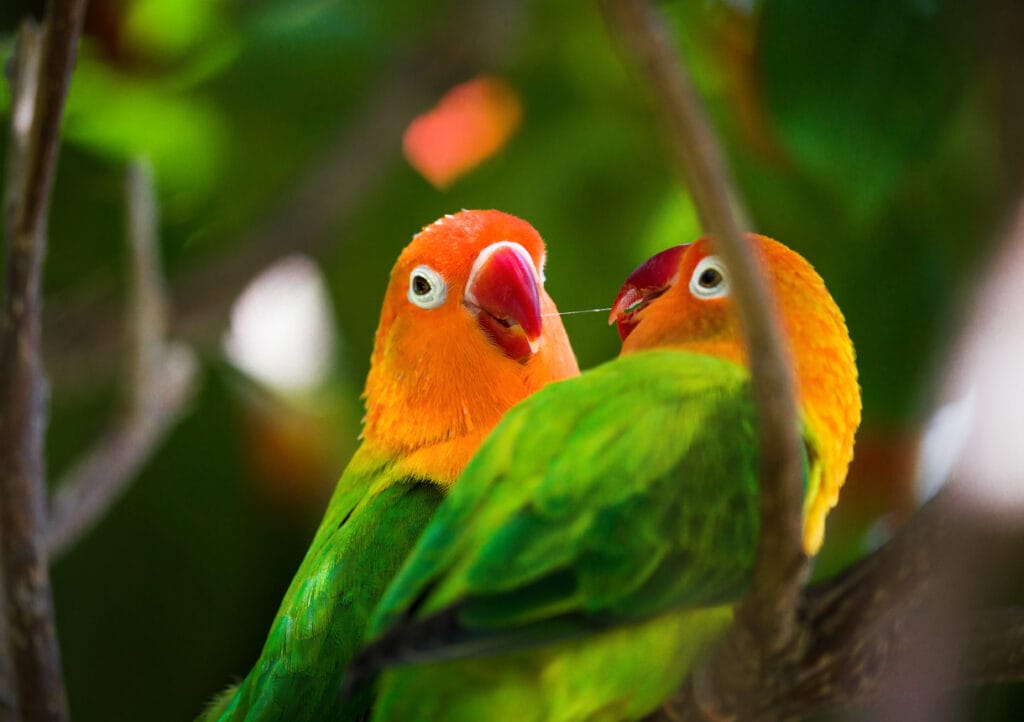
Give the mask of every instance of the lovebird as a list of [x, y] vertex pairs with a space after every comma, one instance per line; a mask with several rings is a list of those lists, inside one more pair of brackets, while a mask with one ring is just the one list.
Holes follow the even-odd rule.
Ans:
[[[661, 252], [628, 277], [611, 311], [623, 340], [622, 356], [572, 379], [550, 385], [511, 410], [474, 457], [382, 599], [370, 624], [371, 644], [354, 661], [347, 690], [383, 668], [373, 718], [374, 722], [514, 722], [636, 720], [654, 711], [677, 690], [693, 666], [725, 632], [752, 576], [759, 529], [757, 441], [747, 357], [726, 269], [707, 238]], [[804, 549], [812, 555], [822, 544], [825, 514], [835, 503], [850, 462], [861, 406], [854, 351], [843, 317], [817, 273], [801, 256], [767, 237], [748, 236], [769, 275], [793, 362], [805, 455]]]
[[369, 615], [418, 536], [479, 445], [510, 407], [550, 382], [580, 373], [556, 306], [544, 289], [545, 244], [531, 224], [497, 210], [450, 214], [425, 227], [401, 253], [391, 273], [376, 334], [364, 394], [366, 410], [360, 444], [338, 482], [314, 538], [281, 603], [258, 661], [241, 683], [217, 696], [200, 720], [352, 720], [361, 718], [366, 698], [338, 701], [336, 692], [350, 657], [361, 645]]

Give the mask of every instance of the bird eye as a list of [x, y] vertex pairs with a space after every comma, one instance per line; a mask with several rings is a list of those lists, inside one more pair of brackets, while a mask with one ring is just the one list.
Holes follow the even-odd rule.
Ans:
[[436, 308], [443, 304], [446, 298], [447, 285], [443, 277], [431, 267], [424, 265], [419, 265], [411, 272], [407, 296], [409, 301], [419, 307], [427, 310]]
[[708, 299], [723, 297], [729, 294], [729, 286], [722, 263], [717, 256], [708, 256], [699, 262], [693, 272], [689, 286], [691, 291], [697, 298]]

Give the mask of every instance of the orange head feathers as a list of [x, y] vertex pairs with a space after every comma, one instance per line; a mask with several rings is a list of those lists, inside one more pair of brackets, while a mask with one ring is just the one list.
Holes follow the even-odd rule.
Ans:
[[425, 227], [401, 253], [392, 271], [385, 295], [365, 390], [367, 411], [363, 433], [364, 443], [384, 455], [394, 456], [409, 472], [447, 485], [453, 482], [479, 444], [510, 407], [550, 381], [577, 375], [579, 369], [556, 308], [544, 288], [545, 246], [540, 236], [528, 222], [496, 210], [450, 214]]
[[[799, 406], [803, 416], [805, 433], [821, 466], [819, 479], [813, 469], [805, 503], [804, 549], [809, 553], [817, 552], [823, 537], [825, 515], [835, 504], [853, 454], [854, 435], [860, 421], [861, 404], [853, 347], [841, 312], [819, 276], [804, 258], [781, 244], [763, 236], [748, 234], [767, 272], [793, 360]], [[623, 340], [622, 355], [651, 348], [671, 347], [722, 357], [746, 366], [747, 360], [740, 323], [729, 296], [729, 282], [723, 264], [713, 252], [708, 237], [693, 243], [668, 249], [646, 261], [627, 279], [613, 306], [611, 321], [616, 322]]]

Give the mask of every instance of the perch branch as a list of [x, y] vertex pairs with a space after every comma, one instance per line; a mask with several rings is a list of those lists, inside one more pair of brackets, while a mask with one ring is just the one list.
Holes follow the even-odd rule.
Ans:
[[[800, 613], [810, 639], [784, 688], [776, 689], [764, 684], [748, 704], [757, 714], [796, 718], [830, 709], [855, 707], [878, 701], [910, 681], [902, 679], [900, 660], [913, 649], [914, 634], [936, 599], [948, 598], [956, 584], [966, 584], [960, 564], [950, 564], [951, 558], [965, 562], [965, 547], [972, 550], [985, 549], [988, 556], [1001, 542], [979, 526], [979, 520], [966, 521], [959, 500], [944, 491], [922, 509], [890, 541], [836, 577], [807, 590]], [[953, 653], [951, 673], [932, 680], [950, 687], [1024, 680], [1024, 608], [1002, 609], [967, 613], [971, 620], [963, 631], [965, 643]], [[928, 624], [928, 633], [938, 632]], [[683, 715], [680, 719], [700, 719]]]
[[1023, 681], [1024, 677], [1024, 608], [1014, 607], [987, 611], [976, 621], [971, 638], [972, 650], [962, 669], [963, 678], [979, 685]]
[[[85, 0], [66, 0], [48, 4], [41, 42], [30, 38], [38, 32], [25, 24], [14, 61], [14, 87], [12, 109], [12, 155], [8, 172], [7, 241], [7, 280], [0, 337], [0, 499], [2, 551], [8, 637], [15, 682], [15, 704], [23, 720], [64, 720], [67, 712], [44, 541], [46, 498], [44, 443], [48, 392], [41, 361], [41, 276], [46, 247], [48, 213], [58, 151], [61, 119], [85, 13]], [[39, 60], [26, 59], [38, 50]]]
[[[914, 515], [908, 524], [887, 543], [834, 578], [805, 591], [799, 616], [808, 640], [780, 686], [775, 678], [779, 671], [763, 668], [759, 682], [744, 698], [744, 713], [739, 719], [795, 719], [829, 710], [850, 709], [878, 702], [912, 684], [901, 661], [914, 652], [915, 632], [936, 633], [927, 612], [936, 599], [950, 596], [952, 585], [965, 583], [960, 566], [948, 564], [953, 549], [991, 550], [999, 544], [976, 523], [965, 522], [959, 502], [945, 491]], [[952, 669], [928, 681], [941, 686], [935, 693], [957, 687], [1024, 680], [1024, 608], [1006, 608], [972, 613], [963, 633], [965, 643], [954, 647], [951, 659]], [[686, 686], [670, 706], [647, 719], [660, 722], [705, 722], [708, 718], [696, 701], [693, 687]], [[938, 633], [948, 636], [948, 628]]]
[[167, 307], [157, 239], [158, 215], [151, 172], [147, 164], [137, 161], [129, 167], [126, 180], [127, 212], [126, 220], [131, 272], [125, 322], [128, 336], [127, 378], [128, 382], [124, 408], [107, 432], [59, 482], [51, 508], [46, 540], [47, 551], [51, 559], [58, 558], [95, 525], [122, 493], [180, 416], [194, 389], [197, 361], [188, 346], [166, 342]]
[[914, 515], [909, 523], [885, 545], [836, 577], [807, 591], [802, 616], [809, 631], [810, 640], [787, 689], [764, 697], [757, 706], [784, 710], [789, 717], [828, 707], [848, 707], [877, 699], [883, 692], [896, 666], [896, 661], [909, 647], [912, 634], [908, 620], [921, 611], [927, 599], [941, 584], [940, 570], [957, 526], [957, 516], [947, 494], [942, 494]]
[[676, 50], [657, 12], [644, 0], [602, 0], [609, 27], [637, 61], [643, 71], [668, 128], [675, 158], [683, 172], [701, 219], [714, 236], [716, 247], [733, 279], [732, 287], [746, 338], [758, 424], [760, 459], [761, 527], [756, 566], [751, 589], [739, 611], [736, 624], [708, 666], [698, 673], [700, 706], [716, 714], [731, 714], [740, 709], [760, 666], [781, 667], [795, 654], [796, 608], [807, 565], [801, 542], [802, 477], [800, 447], [791, 373], [773, 310], [773, 298], [762, 270], [742, 232], [749, 225], [739, 203], [714, 134]]

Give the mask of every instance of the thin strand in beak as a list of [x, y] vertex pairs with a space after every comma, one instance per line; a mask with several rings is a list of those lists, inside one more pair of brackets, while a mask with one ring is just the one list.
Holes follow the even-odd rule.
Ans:
[[541, 313], [542, 317], [571, 315], [578, 314], [600, 312], [606, 312], [611, 310], [611, 307], [606, 307], [604, 308], [598, 308], [579, 310], [567, 311], [551, 313]]

